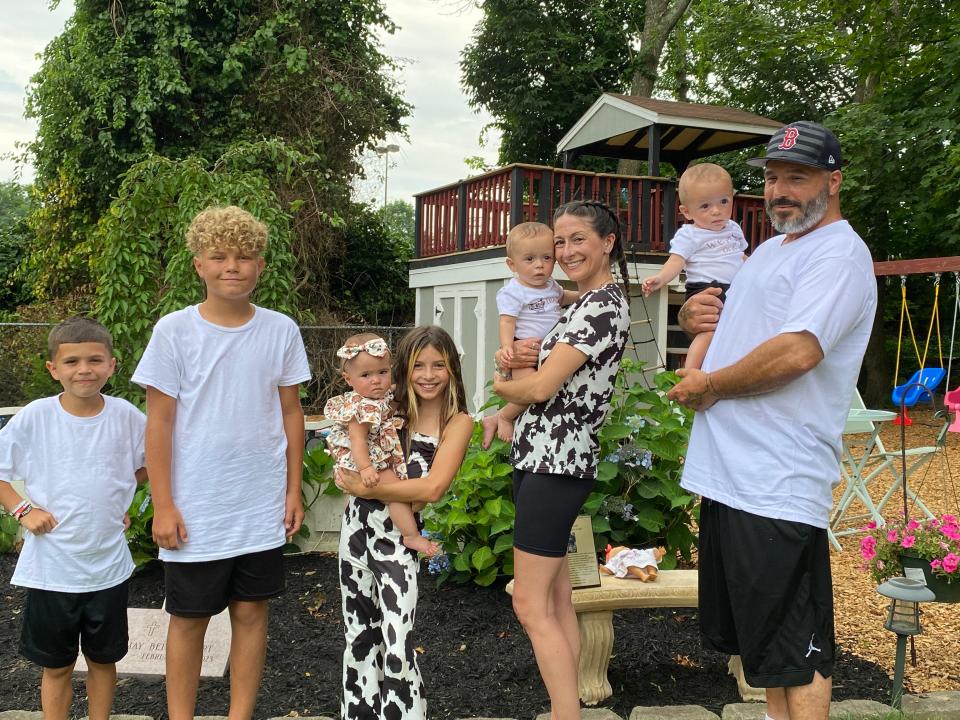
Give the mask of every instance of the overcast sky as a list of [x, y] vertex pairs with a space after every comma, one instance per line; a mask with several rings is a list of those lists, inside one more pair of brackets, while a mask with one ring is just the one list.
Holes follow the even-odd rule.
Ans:
[[[481, 11], [459, 0], [385, 0], [388, 14], [401, 29], [384, 39], [385, 53], [404, 61], [401, 76], [405, 97], [415, 108], [408, 120], [408, 138], [390, 137], [387, 143], [400, 145], [400, 152], [389, 155], [388, 198], [410, 200], [413, 194], [455, 181], [470, 174], [464, 159], [479, 154], [491, 165], [496, 157], [496, 139], [483, 148], [479, 144], [481, 129], [490, 119], [471, 110], [459, 85], [458, 54], [468, 40]], [[36, 124], [23, 118], [25, 89], [32, 75], [40, 66], [36, 56], [62, 29], [74, 6], [69, 0], [63, 0], [55, 10], [49, 10], [43, 0], [0, 0], [0, 16], [6, 18], [0, 26], [0, 155], [16, 151], [16, 143], [32, 140]], [[377, 198], [382, 203], [383, 159], [372, 156], [365, 161], [372, 177], [358, 184], [357, 193], [365, 199]], [[0, 181], [16, 178], [16, 165], [9, 157], [0, 159]], [[21, 168], [21, 182], [32, 180], [32, 169]]]

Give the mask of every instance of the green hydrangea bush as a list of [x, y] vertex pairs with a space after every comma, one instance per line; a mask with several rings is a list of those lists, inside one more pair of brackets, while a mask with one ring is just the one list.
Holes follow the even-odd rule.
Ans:
[[[665, 568], [675, 567], [679, 557], [689, 558], [696, 541], [692, 528], [699, 512], [695, 497], [680, 489], [679, 482], [693, 413], [666, 398], [666, 392], [679, 380], [673, 372], [658, 373], [651, 389], [641, 380], [642, 363], [624, 359], [618, 373], [611, 411], [600, 433], [601, 457], [596, 484], [582, 511], [591, 516], [597, 550], [602, 550], [607, 544], [637, 547], [666, 546], [669, 551], [660, 565]], [[514, 507], [511, 499], [512, 467], [508, 464], [509, 446], [498, 439], [485, 451], [480, 445], [481, 430], [477, 427], [462, 466], [450, 490], [441, 501], [428, 507], [424, 514], [427, 534], [442, 544], [445, 555], [432, 558], [427, 569], [442, 582], [449, 580], [489, 585], [499, 577], [513, 574], [512, 552]]]

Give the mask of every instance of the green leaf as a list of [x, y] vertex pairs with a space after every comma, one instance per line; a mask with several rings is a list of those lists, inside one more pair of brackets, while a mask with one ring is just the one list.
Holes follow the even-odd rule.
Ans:
[[502, 501], [499, 497], [487, 501], [484, 503], [484, 507], [490, 518], [497, 518], [500, 516], [502, 507]]
[[611, 528], [609, 520], [605, 517], [601, 515], [594, 515], [592, 518], [592, 529], [594, 534], [607, 533]]
[[500, 556], [505, 552], [512, 550], [514, 538], [513, 533], [498, 536], [494, 544], [493, 551], [494, 555]]
[[491, 566], [495, 561], [495, 556], [492, 550], [488, 546], [483, 546], [476, 550], [472, 555], [472, 564], [475, 569], [481, 571]]
[[477, 585], [485, 587], [491, 585], [496, 580], [498, 573], [495, 566], [491, 566], [480, 573], [474, 578], [474, 581]]
[[604, 460], [603, 460], [598, 464], [597, 475], [597, 480], [600, 482], [605, 482], [616, 477], [619, 471], [619, 468], [617, 464]]

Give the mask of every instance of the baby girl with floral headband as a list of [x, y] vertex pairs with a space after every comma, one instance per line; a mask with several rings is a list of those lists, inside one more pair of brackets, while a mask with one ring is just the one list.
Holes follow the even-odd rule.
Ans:
[[[402, 426], [403, 420], [395, 416], [392, 385], [391, 358], [387, 343], [375, 334], [365, 333], [350, 337], [336, 353], [341, 362], [342, 377], [351, 388], [350, 392], [330, 398], [325, 405], [324, 415], [335, 423], [325, 440], [338, 468], [357, 472], [366, 486], [371, 487], [381, 483], [407, 479], [407, 470], [398, 431]], [[392, 522], [400, 533], [407, 548], [432, 556], [437, 552], [439, 546], [420, 535], [412, 506], [403, 502], [391, 502], [388, 507]]]

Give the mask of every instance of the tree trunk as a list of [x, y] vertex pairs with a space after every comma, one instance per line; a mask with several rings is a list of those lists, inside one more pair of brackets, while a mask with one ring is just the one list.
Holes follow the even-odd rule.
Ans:
[[[631, 83], [630, 95], [647, 98], [651, 97], [658, 76], [659, 60], [669, 36], [692, 0], [647, 0], [645, 7], [644, 26], [641, 34], [637, 68], [634, 72]], [[621, 174], [640, 175], [642, 162], [634, 160], [621, 160], [618, 164], [617, 172]]]

